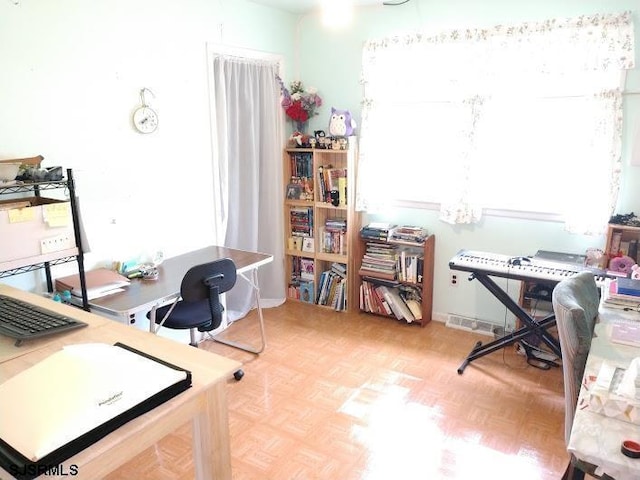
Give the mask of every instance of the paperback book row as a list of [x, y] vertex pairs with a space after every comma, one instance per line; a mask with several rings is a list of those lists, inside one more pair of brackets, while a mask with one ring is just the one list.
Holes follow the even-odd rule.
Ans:
[[416, 252], [411, 250], [394, 244], [377, 242], [367, 242], [359, 273], [362, 276], [368, 276], [380, 279], [413, 283], [421, 283], [423, 278], [424, 260], [423, 252]]
[[334, 168], [329, 165], [327, 166], [320, 166], [318, 169], [318, 189], [320, 201], [331, 203], [335, 206], [343, 206], [347, 205], [347, 168]]
[[288, 287], [288, 297], [320, 305], [329, 306], [338, 311], [346, 310], [346, 265], [336, 262], [332, 263], [330, 269], [321, 273], [317, 293], [314, 288], [315, 270], [315, 260], [306, 258], [300, 257], [292, 259], [292, 263], [291, 280]]
[[329, 306], [338, 311], [342, 311], [346, 310], [346, 288], [346, 265], [334, 262], [329, 270], [322, 272], [319, 281], [316, 299], [316, 304], [321, 305]]
[[290, 168], [291, 176], [299, 179], [306, 178], [313, 178], [313, 154], [308, 152], [289, 153], [290, 161]]
[[369, 279], [362, 282], [360, 288], [360, 309], [367, 312], [388, 316], [411, 323], [422, 319], [421, 292], [417, 287], [399, 284], [394, 285], [381, 283], [375, 279]]
[[290, 209], [289, 213], [290, 217], [291, 235], [295, 237], [313, 237], [313, 227], [314, 223], [313, 218], [313, 207], [295, 207]]
[[400, 243], [423, 244], [428, 236], [427, 230], [418, 226], [398, 226], [394, 224], [382, 222], [373, 222], [363, 227], [360, 232], [361, 239], [369, 240], [388, 241]]
[[325, 224], [320, 233], [320, 237], [322, 241], [322, 251], [326, 253], [340, 254], [342, 255], [346, 254], [346, 239], [347, 223], [346, 219], [334, 218], [336, 219], [326, 219]]

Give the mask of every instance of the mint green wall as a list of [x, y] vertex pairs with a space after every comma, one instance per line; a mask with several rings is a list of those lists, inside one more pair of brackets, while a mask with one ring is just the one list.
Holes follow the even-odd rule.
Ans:
[[[348, 109], [360, 120], [361, 87], [359, 83], [362, 45], [367, 39], [384, 37], [422, 29], [432, 33], [455, 28], [491, 26], [502, 23], [514, 23], [598, 13], [616, 13], [631, 9], [636, 26], [636, 65], [640, 65], [640, 4], [635, 0], [543, 0], [532, 2], [505, 0], [412, 0], [405, 5], [394, 7], [389, 6], [363, 7], [357, 10], [352, 26], [346, 30], [333, 32], [322, 26], [317, 16], [307, 15], [301, 19], [298, 38], [300, 79], [306, 84], [316, 86], [327, 104], [311, 124], [311, 128], [326, 128], [331, 106]], [[574, 252], [582, 252], [589, 247], [603, 247], [604, 238], [567, 234], [559, 223], [485, 216], [477, 226], [452, 226], [438, 220], [437, 212], [423, 209], [397, 209], [386, 213], [371, 216], [366, 220], [380, 220], [423, 225], [436, 235], [436, 262], [434, 300], [434, 311], [440, 314], [453, 313], [477, 317], [501, 324], [504, 319], [504, 309], [478, 282], [463, 282], [456, 288], [448, 286], [449, 274], [448, 261], [459, 249], [473, 249], [515, 255], [533, 254], [539, 249]], [[640, 130], [640, 94], [624, 98], [628, 124], [624, 134], [624, 167], [619, 212], [640, 211], [640, 167], [630, 166], [631, 140]], [[627, 89], [640, 93], [640, 67], [628, 72]], [[508, 288], [517, 296], [516, 284], [512, 281]], [[412, 139], [394, 139], [391, 141], [412, 141]]]
[[[46, 166], [61, 165], [75, 170], [92, 252], [87, 258], [87, 266], [107, 260], [116, 252], [133, 253], [152, 241], [170, 255], [206, 244], [213, 235], [211, 218], [211, 151], [205, 45], [212, 43], [282, 54], [285, 60], [285, 80], [297, 78], [319, 89], [326, 103], [310, 127], [326, 128], [330, 106], [349, 109], [360, 120], [360, 51], [365, 40], [425, 28], [432, 32], [467, 26], [481, 26], [600, 12], [633, 11], [640, 43], [640, 7], [636, 0], [542, 0], [535, 2], [496, 0], [413, 0], [400, 7], [365, 7], [358, 9], [353, 25], [345, 31], [328, 31], [313, 14], [299, 17], [242, 0], [190, 0], [184, 3], [162, 0], [59, 0], [55, 2], [20, 0], [0, 2], [0, 137], [0, 159], [44, 155]], [[453, 227], [438, 221], [436, 211], [404, 208], [372, 218], [425, 225], [437, 236], [435, 310], [487, 318], [500, 322], [503, 314], [496, 302], [476, 284], [464, 282], [454, 290], [448, 286], [448, 261], [461, 247], [521, 255], [541, 249], [581, 251], [590, 246], [601, 246], [604, 238], [569, 235], [556, 223], [485, 217], [478, 226]], [[145, 85], [157, 95], [153, 102], [160, 115], [159, 131], [148, 137], [133, 132], [129, 116], [138, 102], [138, 90]], [[625, 165], [620, 212], [640, 211], [640, 168]], [[625, 160], [628, 164], [630, 141], [640, 128], [640, 96], [626, 97], [628, 128], [625, 132]], [[39, 277], [29, 275], [3, 281], [39, 288]], [[640, 92], [640, 73], [638, 68], [628, 73], [628, 89]], [[159, 221], [173, 226], [160, 235], [156, 227]], [[198, 220], [184, 211], [197, 204]]]
[[[281, 54], [287, 66], [293, 65], [293, 39], [297, 18], [293, 15], [241, 0], [189, 0], [182, 2], [162, 0], [27, 0], [5, 1], [0, 1], [0, 159], [29, 157], [43, 154], [45, 166], [61, 165], [74, 170], [91, 250], [86, 262], [88, 268], [112, 259], [132, 256], [151, 248], [163, 248], [168, 257], [213, 242], [212, 161], [206, 48], [208, 43]], [[130, 120], [142, 87], [150, 88], [156, 97], [146, 97], [159, 114], [159, 129], [150, 136], [134, 132]], [[42, 289], [41, 273], [22, 275], [1, 281], [30, 289]], [[61, 275], [76, 268], [73, 264], [56, 267]]]

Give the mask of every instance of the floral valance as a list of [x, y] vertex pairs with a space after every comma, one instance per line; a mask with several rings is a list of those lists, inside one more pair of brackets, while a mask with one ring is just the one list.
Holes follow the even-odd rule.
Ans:
[[[518, 67], [539, 71], [551, 71], [629, 69], [634, 68], [634, 31], [631, 13], [626, 12], [619, 14], [605, 14], [587, 15], [566, 19], [551, 19], [539, 22], [529, 22], [516, 25], [498, 25], [488, 28], [471, 28], [451, 30], [432, 36], [420, 33], [368, 41], [363, 49], [363, 72], [367, 81], [367, 68], [376, 62], [376, 57], [381, 54], [394, 55], [401, 51], [421, 49], [432, 51], [434, 46], [448, 46], [455, 55], [451, 60], [458, 62], [462, 57], [477, 65], [483, 64], [485, 70], [497, 67], [495, 61], [505, 62], [505, 49], [509, 50], [508, 56]], [[492, 45], [502, 53], [497, 61], [490, 56]]]

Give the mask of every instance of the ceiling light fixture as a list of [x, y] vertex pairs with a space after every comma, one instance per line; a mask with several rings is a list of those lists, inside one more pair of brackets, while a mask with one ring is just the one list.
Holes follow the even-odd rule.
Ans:
[[321, 7], [322, 22], [325, 26], [333, 28], [339, 28], [344, 27], [350, 24], [353, 17], [353, 12], [354, 8], [352, 0], [323, 0]]

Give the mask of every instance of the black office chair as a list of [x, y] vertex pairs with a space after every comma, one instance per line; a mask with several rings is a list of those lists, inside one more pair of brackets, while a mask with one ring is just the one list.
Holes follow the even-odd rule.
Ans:
[[[160, 307], [155, 311], [155, 323], [159, 326], [153, 331], [157, 332], [162, 327], [173, 329], [190, 329], [190, 345], [197, 348], [196, 331], [205, 332], [214, 330], [220, 326], [222, 322], [224, 308], [220, 302], [220, 295], [228, 291], [235, 285], [237, 276], [235, 263], [230, 258], [225, 258], [192, 267], [186, 273], [182, 280], [179, 298], [171, 304]], [[237, 381], [244, 375], [241, 369], [233, 373]], [[153, 313], [149, 312], [146, 317], [151, 320]]]

